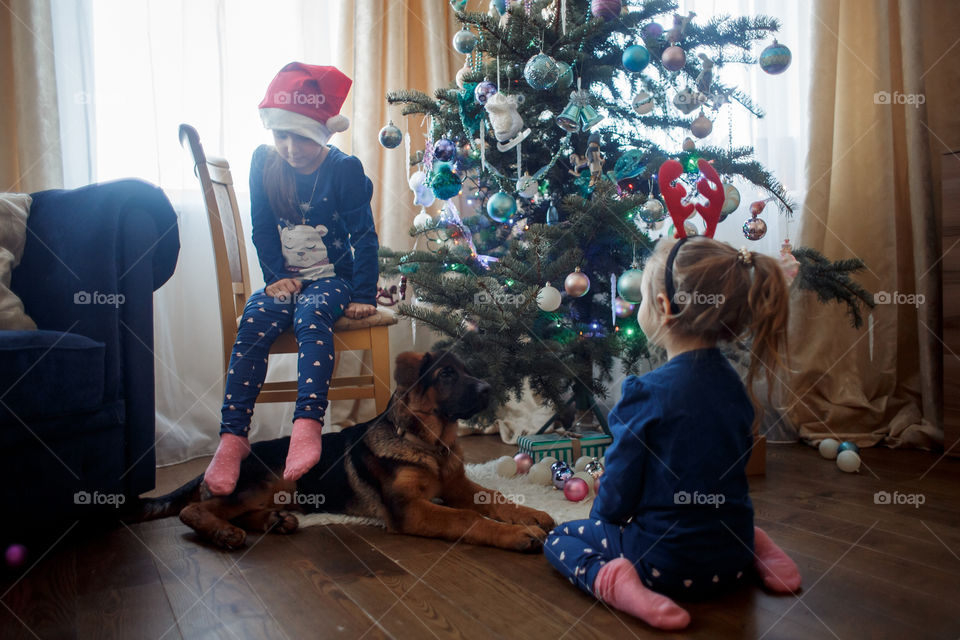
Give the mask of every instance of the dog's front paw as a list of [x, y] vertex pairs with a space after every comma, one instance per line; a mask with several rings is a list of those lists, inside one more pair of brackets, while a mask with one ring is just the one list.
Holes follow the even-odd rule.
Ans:
[[504, 546], [506, 548], [522, 552], [537, 552], [541, 550], [547, 535], [545, 531], [539, 527], [533, 526], [518, 525], [513, 527]]
[[212, 536], [212, 541], [219, 547], [230, 550], [237, 549], [245, 544], [246, 533], [242, 528], [230, 525], [216, 530]]
[[504, 514], [504, 521], [516, 524], [529, 525], [533, 525], [545, 530], [551, 529], [556, 525], [553, 519], [548, 513], [526, 507], [518, 506]]
[[299, 521], [295, 514], [282, 510], [271, 512], [268, 524], [269, 530], [275, 533], [287, 534], [295, 532], [299, 525]]

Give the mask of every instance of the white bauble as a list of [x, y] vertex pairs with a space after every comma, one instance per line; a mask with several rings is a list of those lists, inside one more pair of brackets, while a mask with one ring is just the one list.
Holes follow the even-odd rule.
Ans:
[[527, 474], [530, 481], [535, 485], [546, 486], [552, 484], [552, 472], [549, 465], [541, 461], [531, 467]]
[[832, 438], [825, 438], [820, 443], [818, 447], [819, 452], [822, 457], [832, 460], [837, 458], [838, 454], [838, 448], [840, 443], [836, 440]]
[[506, 478], [511, 478], [515, 476], [517, 471], [517, 464], [513, 457], [509, 456], [502, 456], [497, 460], [496, 469], [498, 476]]
[[850, 450], [841, 451], [837, 456], [837, 466], [843, 471], [849, 473], [857, 472], [860, 468], [861, 462], [859, 455], [855, 452]]
[[550, 312], [554, 311], [560, 306], [562, 299], [559, 291], [548, 283], [537, 293], [537, 302], [542, 311]]

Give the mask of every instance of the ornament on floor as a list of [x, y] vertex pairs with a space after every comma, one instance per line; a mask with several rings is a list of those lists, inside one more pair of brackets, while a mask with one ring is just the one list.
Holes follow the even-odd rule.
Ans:
[[600, 134], [594, 131], [588, 138], [588, 143], [585, 155], [591, 175], [589, 186], [594, 187], [599, 181], [603, 174], [603, 166], [605, 162], [605, 155], [600, 149]]
[[643, 273], [638, 264], [634, 263], [630, 268], [620, 275], [617, 281], [617, 292], [619, 296], [629, 303], [638, 304], [642, 301], [642, 281]]
[[456, 33], [453, 39], [453, 47], [458, 53], [465, 54], [471, 53], [477, 45], [478, 39], [476, 35], [465, 26], [461, 30]]
[[576, 459], [573, 467], [575, 472], [583, 471], [588, 463], [594, 458], [591, 456], [581, 456]]
[[821, 456], [826, 459], [835, 460], [839, 452], [838, 450], [840, 443], [836, 440], [832, 438], [825, 438], [818, 444], [818, 450]]
[[636, 308], [635, 304], [629, 302], [618, 296], [615, 300], [615, 313], [617, 317], [622, 318], [630, 317], [634, 312]]
[[579, 502], [586, 498], [590, 492], [589, 486], [582, 478], [572, 477], [565, 481], [563, 488], [565, 498], [572, 502]]
[[433, 155], [436, 160], [443, 162], [450, 162], [456, 156], [456, 145], [450, 140], [445, 138], [441, 138], [434, 143]]
[[861, 464], [861, 458], [854, 450], [845, 450], [838, 453], [836, 461], [839, 468], [844, 472], [851, 473], [859, 471]]
[[756, 201], [751, 204], [750, 211], [752, 217], [743, 224], [742, 231], [746, 238], [753, 241], [757, 241], [761, 239], [765, 236], [767, 229], [767, 224], [759, 216], [765, 206], [765, 201]]
[[642, 71], [650, 62], [650, 53], [644, 46], [638, 45], [631, 45], [625, 49], [622, 55], [622, 65], [628, 71], [637, 73]]
[[517, 474], [517, 464], [514, 458], [509, 456], [501, 456], [498, 460], [496, 466], [496, 471], [499, 477], [512, 478]]
[[552, 312], [559, 308], [562, 300], [561, 293], [548, 282], [537, 294], [537, 303], [539, 308], [546, 312]]
[[379, 133], [379, 141], [382, 146], [387, 149], [393, 149], [399, 146], [403, 139], [402, 131], [397, 127], [395, 125], [392, 120], [389, 120], [387, 125], [382, 128]]
[[732, 183], [724, 183], [724, 202], [721, 208], [721, 222], [731, 213], [735, 211], [739, 206], [741, 197], [738, 189]]
[[633, 97], [631, 102], [633, 110], [639, 115], [645, 115], [651, 112], [655, 108], [655, 103], [652, 96], [645, 91], [640, 91]]
[[448, 162], [436, 162], [427, 181], [436, 198], [442, 200], [447, 200], [460, 194], [462, 188], [461, 181], [454, 171], [453, 165]]
[[564, 288], [567, 294], [573, 297], [582, 297], [589, 291], [590, 285], [590, 281], [587, 275], [581, 271], [579, 265], [575, 270], [566, 277], [564, 284]]
[[569, 89], [573, 84], [574, 79], [573, 68], [568, 63], [561, 61], [556, 61], [558, 69], [559, 75], [555, 88], [561, 90], [561, 91]]
[[669, 71], [675, 72], [680, 70], [686, 65], [686, 53], [682, 48], [676, 45], [672, 45], [664, 50], [661, 56], [661, 61], [664, 68]]
[[534, 463], [532, 456], [525, 452], [518, 452], [514, 457], [516, 464], [517, 474], [527, 474]]
[[780, 252], [779, 263], [788, 287], [792, 284], [799, 271], [799, 262], [792, 253], [792, 246], [788, 238], [785, 238], [781, 246]]
[[424, 171], [420, 170], [412, 174], [408, 181], [408, 185], [415, 195], [414, 204], [423, 207], [429, 207], [435, 202], [436, 198], [432, 190], [427, 183], [428, 176]]
[[859, 455], [860, 451], [859, 447], [853, 442], [849, 441], [844, 441], [837, 447], [838, 455], [845, 451], [851, 451]]
[[678, 92], [674, 98], [673, 103], [676, 108], [686, 115], [688, 115], [703, 105], [706, 101], [706, 97], [702, 94], [689, 87], [686, 87]]
[[26, 563], [28, 555], [27, 547], [21, 544], [15, 543], [8, 546], [5, 551], [4, 558], [7, 567], [14, 569], [21, 567]]
[[593, 479], [597, 479], [602, 476], [605, 470], [602, 462], [598, 458], [594, 457], [584, 466], [584, 471], [590, 475]]
[[788, 68], [792, 60], [792, 55], [789, 48], [779, 43], [774, 39], [773, 43], [764, 49], [759, 56], [759, 64], [762, 70], [769, 74], [773, 75], [780, 74]]
[[704, 138], [712, 132], [713, 124], [705, 115], [702, 108], [699, 115], [691, 124], [690, 127], [691, 133], [698, 138]]
[[592, 15], [608, 21], [619, 17], [622, 9], [622, 4], [621, 0], [592, 0], [591, 7]]
[[701, 70], [696, 79], [695, 84], [698, 91], [706, 95], [710, 95], [713, 78], [713, 70], [714, 62], [703, 53], [699, 53], [698, 56], [702, 62]]
[[531, 88], [538, 90], [544, 90], [552, 88], [557, 82], [560, 76], [560, 70], [555, 60], [542, 52], [540, 52], [529, 59], [525, 65], [523, 74], [526, 81]]
[[497, 85], [488, 80], [481, 81], [483, 82], [478, 83], [474, 90], [474, 94], [476, 102], [482, 105], [485, 105], [490, 97], [498, 93]]
[[490, 218], [497, 222], [504, 223], [517, 211], [517, 204], [515, 199], [509, 194], [501, 190], [489, 198], [487, 202], [487, 213]]
[[530, 176], [529, 172], [525, 172], [525, 174], [517, 181], [516, 188], [518, 194], [524, 198], [531, 199], [536, 196], [539, 191], [539, 185], [536, 179]]
[[550, 485], [552, 482], [552, 472], [549, 465], [542, 461], [533, 465], [530, 469], [527, 475], [530, 482], [535, 485], [544, 486]]
[[561, 490], [568, 479], [573, 476], [574, 472], [567, 463], [561, 461], [551, 465], [551, 470], [553, 473], [552, 481], [555, 488]]
[[503, 152], [513, 148], [528, 137], [531, 133], [531, 129], [524, 128], [522, 119], [517, 110], [519, 104], [523, 103], [523, 96], [519, 94], [512, 94], [508, 96], [500, 91], [488, 97], [485, 106], [494, 129], [495, 136], [498, 142], [497, 149]]

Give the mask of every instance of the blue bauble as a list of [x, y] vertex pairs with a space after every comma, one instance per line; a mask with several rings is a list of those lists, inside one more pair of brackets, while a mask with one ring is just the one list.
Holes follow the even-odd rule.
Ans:
[[435, 143], [434, 150], [434, 158], [442, 162], [449, 162], [456, 156], [456, 145], [451, 141], [442, 137]]
[[455, 34], [453, 41], [453, 45], [456, 51], [462, 54], [468, 54], [472, 52], [476, 46], [478, 41], [477, 36], [467, 29], [463, 28]]
[[762, 70], [773, 75], [780, 74], [788, 68], [792, 60], [792, 55], [790, 50], [786, 46], [779, 44], [775, 39], [773, 44], [764, 49], [759, 57], [759, 64]]
[[859, 447], [855, 443], [848, 441], [843, 441], [836, 450], [838, 454], [844, 451], [852, 451], [859, 455], [860, 451]]
[[498, 12], [502, 15], [506, 13], [507, 8], [506, 4], [506, 0], [492, 0], [492, 2], [496, 8]]
[[636, 149], [626, 151], [617, 161], [614, 170], [618, 180], [622, 180], [639, 176], [645, 167], [642, 162], [644, 153]]
[[498, 92], [497, 85], [490, 81], [484, 81], [477, 84], [474, 93], [476, 102], [482, 105], [485, 105], [489, 97], [490, 97]]
[[648, 50], [644, 47], [640, 45], [631, 45], [625, 49], [622, 55], [622, 63], [625, 69], [632, 72], [641, 72], [649, 63], [651, 58]]
[[539, 90], [544, 90], [553, 87], [559, 79], [560, 75], [560, 70], [555, 60], [549, 56], [543, 53], [539, 53], [529, 59], [524, 68], [523, 75], [529, 85], [533, 88]]
[[461, 192], [461, 182], [458, 176], [453, 172], [453, 168], [451, 164], [447, 162], [435, 162], [428, 180], [428, 184], [432, 190], [436, 198], [442, 200], [447, 200], [456, 196]]
[[516, 212], [517, 208], [516, 200], [509, 194], [502, 190], [490, 197], [487, 203], [487, 212], [490, 218], [498, 222], [505, 222]]
[[556, 489], [563, 490], [565, 482], [574, 475], [574, 471], [568, 466], [561, 468], [554, 472], [553, 477], [553, 483]]

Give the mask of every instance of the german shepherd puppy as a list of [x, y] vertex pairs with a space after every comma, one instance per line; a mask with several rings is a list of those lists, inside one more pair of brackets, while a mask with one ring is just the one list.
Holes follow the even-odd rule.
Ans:
[[457, 435], [457, 419], [471, 417], [487, 406], [490, 385], [468, 374], [460, 360], [451, 354], [404, 352], [397, 357], [395, 371], [396, 389], [385, 412], [373, 420], [322, 436], [322, 456], [318, 464], [296, 482], [283, 480], [282, 474], [290, 437], [253, 443], [250, 455], [243, 461], [235, 492], [226, 496], [211, 496], [200, 475], [168, 495], [139, 501], [132, 519], [142, 521], [176, 515], [202, 537], [227, 550], [244, 545], [247, 531], [293, 533], [299, 524], [294, 512], [331, 512], [383, 519], [388, 531], [493, 546], [516, 551], [538, 551], [554, 521], [547, 513], [511, 503], [503, 495], [472, 482], [466, 477]]

